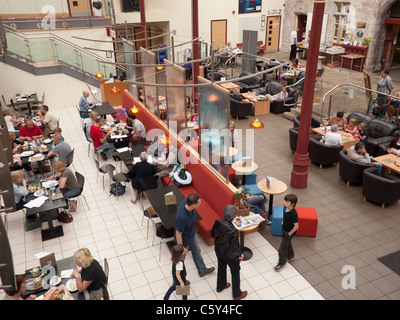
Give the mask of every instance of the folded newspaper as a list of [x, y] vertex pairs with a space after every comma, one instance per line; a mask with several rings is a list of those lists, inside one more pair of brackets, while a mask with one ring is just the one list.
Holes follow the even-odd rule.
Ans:
[[239, 216], [235, 218], [232, 222], [237, 229], [240, 230], [247, 227], [252, 225], [256, 225], [266, 220], [263, 218], [262, 218], [260, 214], [253, 214], [255, 215], [245, 216]]

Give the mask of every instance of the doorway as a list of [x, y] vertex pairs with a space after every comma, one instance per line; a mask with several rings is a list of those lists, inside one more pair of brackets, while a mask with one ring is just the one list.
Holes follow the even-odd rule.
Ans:
[[298, 14], [297, 17], [298, 24], [297, 25], [298, 30], [297, 37], [297, 42], [300, 42], [304, 40], [305, 39], [306, 31], [307, 19], [307, 15], [305, 14]]
[[71, 17], [80, 17], [93, 16], [91, 0], [68, 0], [68, 4], [69, 12]]
[[268, 16], [267, 19], [265, 44], [267, 53], [268, 52], [272, 52], [277, 51], [279, 50], [280, 28], [281, 20], [281, 16]]
[[223, 48], [224, 48], [227, 43], [227, 20], [225, 19], [223, 20], [211, 20], [211, 50], [213, 50], [217, 51]]

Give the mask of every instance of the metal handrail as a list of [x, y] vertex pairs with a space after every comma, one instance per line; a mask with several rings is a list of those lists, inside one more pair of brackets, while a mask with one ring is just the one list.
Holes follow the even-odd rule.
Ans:
[[[30, 33], [24, 33], [17, 31], [16, 31], [9, 27], [5, 25], [4, 26], [6, 32], [11, 32], [15, 35], [27, 41], [27, 46], [29, 41], [29, 40], [38, 39], [46, 39], [55, 40], [59, 41], [68, 46], [72, 47], [75, 51], [80, 51], [94, 58], [98, 61], [105, 62], [110, 62], [110, 61], [90, 51], [78, 46], [77, 45], [51, 33], [43, 33], [39, 35]], [[115, 65], [115, 67], [125, 72], [125, 68], [118, 65]]]
[[[382, 94], [383, 93], [372, 89], [370, 89], [356, 85], [349, 83], [340, 83], [335, 86], [324, 94], [322, 99], [321, 112], [320, 116], [321, 120], [323, 118], [323, 114], [324, 104], [326, 96], [335, 90], [339, 87], [346, 86], [354, 87], [355, 88], [360, 89], [374, 93], [378, 94]], [[394, 99], [399, 100], [399, 97], [393, 96], [389, 94], [383, 94], [386, 96]], [[328, 114], [330, 117], [331, 106], [329, 106]]]

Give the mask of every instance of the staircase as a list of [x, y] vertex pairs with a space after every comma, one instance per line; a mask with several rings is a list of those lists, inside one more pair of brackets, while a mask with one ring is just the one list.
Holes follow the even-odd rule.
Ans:
[[296, 108], [292, 108], [291, 107], [290, 112], [285, 112], [283, 113], [283, 117], [289, 119], [291, 121], [293, 121], [293, 118], [297, 115], [301, 113], [301, 109], [298, 107], [294, 107]]
[[[116, 75], [116, 66], [109, 63], [110, 61], [104, 58], [50, 33], [30, 34], [26, 34], [16, 31], [4, 26], [6, 38], [7, 48], [6, 53], [0, 56], [0, 61], [17, 68], [35, 75], [45, 75], [58, 73], [62, 73], [95, 87], [99, 87], [99, 80], [94, 77], [99, 72], [103, 74], [107, 77], [111, 74]], [[124, 68], [117, 67], [122, 70]]]

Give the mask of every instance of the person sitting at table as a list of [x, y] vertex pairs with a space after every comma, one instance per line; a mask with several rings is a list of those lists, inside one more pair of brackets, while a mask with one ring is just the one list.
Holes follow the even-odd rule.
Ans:
[[9, 135], [13, 156], [13, 165], [9, 167], [11, 171], [26, 169], [24, 170], [27, 171], [30, 176], [34, 176], [34, 173], [31, 166], [30, 166], [26, 163], [24, 164], [20, 157], [17, 155], [21, 153], [22, 149], [22, 146], [21, 148], [22, 143], [18, 140], [16, 140], [15, 133], [11, 132], [10, 131]]
[[188, 115], [191, 114], [193, 114], [195, 110], [194, 109], [194, 105], [190, 98], [190, 96], [186, 96], [185, 99], [185, 101], [186, 111]]
[[369, 164], [370, 163], [374, 164], [376, 166], [377, 170], [377, 175], [380, 176], [381, 174], [382, 168], [382, 164], [378, 162], [370, 162], [373, 157], [368, 154], [365, 148], [365, 144], [361, 142], [359, 142], [347, 149], [347, 156], [352, 160], [356, 162]]
[[[4, 293], [5, 293], [2, 299], [3, 300], [24, 300], [24, 297], [20, 296], [26, 291], [26, 275], [24, 274], [16, 274], [15, 277], [16, 288], [15, 290], [11, 289], [4, 289]], [[38, 297], [32, 293], [26, 300], [34, 300]], [[43, 299], [46, 300], [50, 300], [48, 299]]]
[[84, 293], [86, 300], [91, 300], [94, 296], [99, 295], [103, 296], [103, 292], [102, 288], [106, 281], [106, 276], [100, 264], [92, 255], [89, 249], [85, 248], [81, 248], [75, 252], [73, 256], [75, 260], [76, 265], [82, 270], [74, 269], [70, 277], [76, 279], [76, 285], [79, 292]]
[[237, 148], [237, 145], [239, 141], [238, 131], [237, 133], [235, 122], [234, 121], [230, 121], [229, 126], [229, 136], [231, 140], [231, 144], [230, 146], [234, 148]]
[[283, 86], [281, 92], [278, 92], [280, 93], [274, 95], [266, 94], [266, 98], [271, 101], [282, 101], [288, 98], [288, 93], [285, 86]]
[[128, 139], [132, 145], [136, 145], [140, 142], [142, 141], [146, 141], [146, 131], [144, 126], [142, 122], [136, 118], [136, 115], [128, 112], [128, 117], [131, 124], [131, 126], [127, 125], [124, 127], [126, 128], [132, 132], [132, 136]]
[[47, 154], [48, 158], [55, 157], [53, 156], [58, 156], [58, 160], [63, 162], [67, 164], [68, 162], [68, 155], [71, 153], [72, 149], [70, 145], [66, 142], [62, 140], [62, 135], [58, 133], [54, 135], [52, 139], [54, 143], [53, 149]]
[[66, 206], [63, 208], [68, 211], [71, 205], [71, 211], [75, 211], [77, 202], [76, 200], [68, 200], [71, 198], [78, 196], [81, 191], [81, 187], [78, 182], [74, 174], [70, 169], [66, 167], [64, 161], [58, 161], [53, 164], [53, 168], [56, 174], [55, 176], [51, 176], [49, 180], [53, 180], [59, 177], [59, 187], [63, 195], [63, 196], [66, 201]]
[[79, 110], [81, 118], [88, 118], [89, 116], [89, 109], [94, 108], [92, 107], [96, 106], [96, 103], [90, 103], [86, 100], [89, 96], [89, 91], [85, 90], [84, 89], [82, 97], [80, 98], [79, 105]]
[[323, 136], [321, 143], [322, 141], [325, 145], [334, 146], [343, 145], [343, 143], [342, 138], [340, 133], [338, 133], [338, 127], [337, 125], [334, 125], [331, 127], [331, 131], [327, 132], [324, 137]]
[[231, 94], [230, 98], [234, 100], [239, 101], [250, 103], [252, 104], [252, 114], [254, 114], [255, 107], [255, 103], [254, 102], [249, 100], [250, 99], [245, 98], [240, 94], [240, 90], [238, 88], [234, 88], [233, 90], [233, 94]]
[[178, 151], [175, 147], [171, 146], [166, 146], [165, 150], [161, 153], [161, 156], [157, 158], [153, 158], [153, 161], [155, 164], [156, 175], [159, 177], [159, 186], [162, 187], [163, 185], [162, 181], [160, 180], [164, 177], [169, 176], [169, 175], [172, 171], [177, 163], [177, 151]]
[[331, 126], [335, 124], [337, 125], [339, 129], [343, 130], [345, 125], [347, 125], [347, 121], [345, 117], [344, 119], [344, 112], [337, 112], [336, 116], [332, 116], [329, 120], [324, 122], [324, 125], [329, 126]]
[[400, 156], [400, 133], [398, 133], [396, 137], [390, 142], [388, 147], [387, 149], [387, 153], [392, 154], [396, 154], [394, 155]]
[[112, 154], [116, 150], [113, 144], [108, 143], [107, 138], [111, 135], [111, 131], [108, 131], [103, 137], [103, 133], [100, 128], [104, 125], [104, 119], [99, 116], [95, 119], [95, 123], [90, 127], [90, 137], [91, 137], [93, 141], [94, 147], [96, 150], [102, 150], [101, 155], [104, 161], [106, 161]]
[[[299, 61], [296, 57], [289, 66], [289, 71], [294, 73], [292, 74], [294, 74], [296, 78], [300, 79], [304, 77], [305, 75], [305, 71], [299, 69], [301, 68], [300, 65]], [[281, 73], [280, 78], [280, 80], [284, 80], [287, 78], [285, 74], [283, 73]]]
[[21, 121], [15, 118], [16, 117], [12, 114], [11, 114], [9, 110], [3, 110], [3, 115], [7, 126], [8, 132], [14, 132], [17, 138], [19, 136], [19, 132], [20, 131], [16, 130], [15, 126], [21, 124]]
[[148, 156], [147, 152], [143, 151], [140, 155], [140, 162], [135, 163], [133, 160], [132, 166], [126, 176], [133, 181], [131, 181], [132, 189], [132, 197], [131, 202], [136, 205], [137, 195], [137, 191], [145, 191], [139, 181], [142, 178], [148, 178], [154, 176], [156, 173], [155, 166], [147, 162]]
[[91, 111], [89, 115], [89, 119], [87, 120], [85, 124], [86, 136], [87, 141], [91, 142], [93, 141], [91, 137], [90, 136], [90, 127], [95, 123], [95, 119], [98, 117], [98, 113], [95, 111]]
[[25, 125], [20, 129], [19, 138], [20, 141], [30, 141], [43, 138], [44, 136], [39, 126], [35, 125], [34, 124], [32, 119], [27, 119]]
[[44, 125], [43, 130], [43, 132], [46, 137], [55, 132], [54, 131], [54, 130], [57, 126], [58, 121], [56, 116], [53, 113], [49, 112], [49, 109], [47, 105], [42, 105], [39, 110], [36, 111], [37, 115], [41, 117], [40, 118], [42, 125]]
[[19, 170], [15, 171], [11, 171], [11, 177], [13, 184], [14, 197], [16, 206], [16, 211], [21, 210], [24, 206], [26, 203], [24, 199], [29, 193], [28, 189], [27, 188], [27, 183], [24, 177], [23, 171]]
[[364, 143], [367, 143], [369, 135], [369, 134], [366, 123], [362, 122], [358, 127], [358, 132], [360, 141]]
[[[256, 214], [260, 214], [263, 218], [266, 218], [265, 209], [265, 204], [267, 201], [263, 195], [256, 195], [252, 196], [250, 195], [245, 198], [244, 199], [247, 204], [250, 208], [250, 211]], [[231, 179], [231, 183], [238, 189], [238, 192], [241, 192], [242, 178], [242, 176], [238, 175], [234, 175]], [[266, 220], [267, 225], [272, 223], [268, 220]]]
[[353, 137], [358, 138], [358, 133], [357, 120], [355, 118], [351, 118], [353, 119], [350, 119], [348, 124], [343, 128], [345, 128], [345, 132], [349, 133], [353, 135]]

